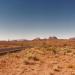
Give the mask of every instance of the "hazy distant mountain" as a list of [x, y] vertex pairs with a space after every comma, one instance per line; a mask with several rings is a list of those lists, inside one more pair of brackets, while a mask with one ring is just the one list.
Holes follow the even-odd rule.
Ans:
[[49, 39], [59, 39], [55, 36], [51, 37], [47, 38]]
[[71, 40], [75, 40], [75, 37], [70, 37], [72, 38], [68, 38]]
[[11, 40], [14, 41], [29, 41], [25, 39], [17, 39], [15, 40]]

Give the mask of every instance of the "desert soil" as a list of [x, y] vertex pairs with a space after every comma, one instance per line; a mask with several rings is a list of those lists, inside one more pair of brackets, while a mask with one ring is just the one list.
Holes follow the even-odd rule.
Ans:
[[19, 52], [13, 53], [9, 53], [2, 55], [0, 55], [0, 75], [75, 75], [75, 49], [73, 48], [66, 47], [64, 48], [30, 48], [23, 50]]

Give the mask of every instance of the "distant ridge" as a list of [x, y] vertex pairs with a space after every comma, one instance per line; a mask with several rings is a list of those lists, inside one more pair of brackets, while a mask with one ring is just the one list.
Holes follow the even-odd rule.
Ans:
[[71, 38], [68, 39], [70, 40], [75, 40], [75, 37], [71, 37]]

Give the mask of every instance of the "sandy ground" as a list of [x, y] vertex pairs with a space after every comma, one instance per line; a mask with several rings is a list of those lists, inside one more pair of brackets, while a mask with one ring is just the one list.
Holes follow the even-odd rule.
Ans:
[[19, 52], [13, 53], [8, 53], [4, 55], [1, 55], [0, 58], [0, 75], [75, 75], [75, 49], [71, 48], [56, 48], [56, 51], [50, 49], [44, 48], [30, 48], [32, 49], [27, 49]]

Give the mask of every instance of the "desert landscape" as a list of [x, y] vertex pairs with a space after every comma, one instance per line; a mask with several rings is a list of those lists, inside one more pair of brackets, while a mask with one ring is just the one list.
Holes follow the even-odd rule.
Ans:
[[73, 39], [59, 39], [55, 38], [51, 39], [53, 38], [45, 39], [37, 39], [39, 38], [33, 40], [13, 41], [1, 41], [0, 44], [0, 50], [4, 48], [5, 49], [9, 49], [9, 48], [13, 49], [12, 48], [23, 47], [23, 49], [21, 48], [20, 49], [19, 51], [13, 50], [15, 51], [8, 51], [10, 50], [6, 51], [8, 52], [0, 53], [0, 75], [75, 75], [75, 40]]
[[75, 0], [0, 0], [0, 75], [75, 75]]

